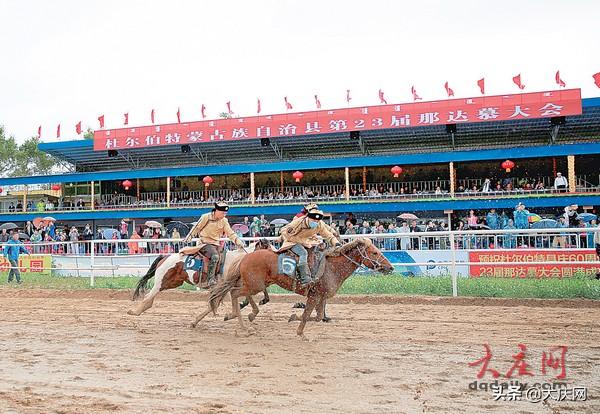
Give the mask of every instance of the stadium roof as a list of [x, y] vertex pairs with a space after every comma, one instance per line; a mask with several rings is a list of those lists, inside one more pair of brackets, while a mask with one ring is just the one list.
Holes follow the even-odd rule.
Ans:
[[39, 149], [74, 165], [79, 172], [107, 171], [161, 167], [239, 164], [280, 161], [309, 160], [342, 157], [373, 156], [490, 149], [494, 148], [579, 143], [600, 141], [600, 98], [582, 99], [583, 115], [566, 117], [566, 124], [555, 126], [546, 118], [525, 120], [459, 124], [455, 134], [449, 134], [444, 125], [367, 131], [361, 131], [359, 139], [351, 139], [349, 132], [320, 135], [270, 138], [269, 146], [262, 146], [260, 139], [243, 141], [190, 144], [190, 153], [182, 153], [180, 145], [120, 150], [116, 157], [108, 157], [107, 151], [94, 151], [92, 140], [81, 140], [39, 144]]

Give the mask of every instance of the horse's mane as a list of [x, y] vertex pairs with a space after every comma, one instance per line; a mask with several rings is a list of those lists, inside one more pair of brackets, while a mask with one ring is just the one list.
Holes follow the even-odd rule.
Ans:
[[368, 246], [372, 244], [371, 240], [367, 238], [357, 238], [345, 244], [338, 248], [327, 253], [327, 256], [336, 257], [346, 253], [354, 249], [360, 245], [364, 246]]

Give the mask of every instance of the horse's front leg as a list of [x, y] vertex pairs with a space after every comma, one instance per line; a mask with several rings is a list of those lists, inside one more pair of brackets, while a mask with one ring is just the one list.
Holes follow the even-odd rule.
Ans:
[[299, 326], [297, 330], [297, 335], [304, 337], [303, 336], [303, 332], [307, 321], [308, 321], [309, 317], [316, 305], [318, 299], [313, 295], [309, 295], [307, 299], [306, 307], [302, 315], [302, 318]]

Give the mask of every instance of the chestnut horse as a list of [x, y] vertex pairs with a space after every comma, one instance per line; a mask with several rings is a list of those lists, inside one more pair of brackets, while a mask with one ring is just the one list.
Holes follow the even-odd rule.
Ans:
[[[154, 286], [144, 298], [140, 304], [130, 309], [127, 314], [138, 316], [147, 310], [152, 307], [156, 295], [161, 291], [176, 288], [180, 286], [185, 282], [193, 284], [193, 270], [184, 270], [185, 255], [178, 253], [174, 253], [167, 256], [160, 256], [155, 259], [148, 271], [140, 280], [137, 285], [133, 295], [133, 300], [144, 294], [149, 280], [154, 277]], [[226, 255], [223, 270], [223, 275], [230, 273], [231, 264], [237, 262], [248, 253], [260, 249], [270, 249], [272, 248], [266, 240], [260, 240], [244, 250], [235, 250], [229, 251]], [[260, 303], [264, 304], [269, 301], [268, 292], [264, 291], [265, 296]], [[253, 299], [249, 296], [248, 301], [253, 307], [257, 306]]]
[[[270, 249], [257, 250], [232, 262], [228, 273], [224, 273], [224, 277], [211, 291], [208, 309], [197, 317], [192, 326], [196, 326], [208, 313], [216, 311], [226, 294], [231, 293], [233, 315], [238, 317], [240, 328], [245, 330], [238, 302], [238, 297], [243, 296], [250, 297], [266, 289], [270, 284], [276, 284], [285, 289], [307, 297], [306, 305], [297, 334], [302, 336], [306, 323], [314, 308], [323, 309], [326, 299], [333, 297], [346, 279], [359, 267], [364, 265], [371, 269], [385, 273], [391, 273], [394, 269], [390, 262], [385, 258], [381, 252], [368, 238], [358, 238], [327, 254], [323, 276], [314, 283], [307, 286], [300, 286], [295, 279], [283, 274], [278, 274], [278, 254]], [[252, 321], [258, 312], [258, 307], [253, 305], [253, 312], [249, 317]]]

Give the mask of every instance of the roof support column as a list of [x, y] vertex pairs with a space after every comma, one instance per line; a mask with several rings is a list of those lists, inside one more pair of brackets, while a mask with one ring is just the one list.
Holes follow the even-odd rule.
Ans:
[[167, 187], [166, 202], [167, 208], [171, 207], [170, 206], [171, 194], [171, 185], [170, 187], [171, 181], [171, 177], [167, 177], [167, 184], [166, 189]]
[[280, 171], [280, 192], [283, 193], [284, 189], [284, 178], [283, 171]]
[[451, 161], [449, 164], [449, 172], [450, 190], [450, 194], [454, 199], [455, 194], [456, 174], [456, 170], [454, 167], [454, 162]]
[[350, 193], [350, 186], [349, 171], [349, 167], [345, 167], [345, 198], [348, 202], [349, 199]]
[[252, 205], [256, 204], [255, 203], [256, 196], [255, 191], [255, 174], [256, 173], [252, 172], [250, 174], [250, 200]]
[[567, 156], [568, 178], [568, 182], [569, 192], [571, 193], [575, 193], [576, 191], [576, 179], [575, 160], [575, 156], [573, 155], [569, 155]]
[[363, 193], [366, 193], [367, 183], [367, 168], [365, 165], [363, 168], [362, 175]]
[[22, 207], [23, 212], [26, 212], [27, 210], [27, 199], [28, 185], [25, 185], [24, 188], [23, 198]]
[[91, 209], [92, 211], [95, 210], [95, 182], [93, 181], [92, 180], [90, 184], [91, 186], [91, 192], [90, 190], [91, 197], [91, 201], [90, 199], [91, 205]]

